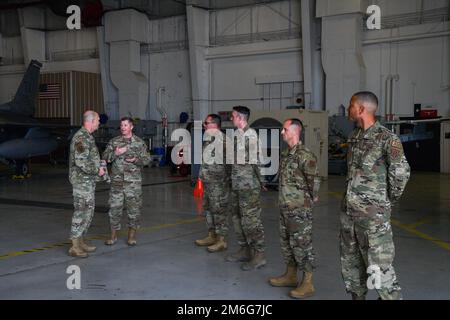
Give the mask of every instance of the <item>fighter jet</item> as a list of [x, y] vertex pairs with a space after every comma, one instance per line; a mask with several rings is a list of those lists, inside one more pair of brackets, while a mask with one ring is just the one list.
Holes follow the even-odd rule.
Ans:
[[15, 168], [15, 177], [25, 177], [29, 175], [28, 168], [28, 161], [30, 158], [49, 154], [57, 148], [58, 144], [57, 137], [52, 134], [49, 128], [54, 125], [44, 123], [33, 118], [36, 98], [39, 90], [39, 76], [42, 65], [39, 61], [32, 60], [27, 69], [13, 100], [0, 106], [0, 161]]

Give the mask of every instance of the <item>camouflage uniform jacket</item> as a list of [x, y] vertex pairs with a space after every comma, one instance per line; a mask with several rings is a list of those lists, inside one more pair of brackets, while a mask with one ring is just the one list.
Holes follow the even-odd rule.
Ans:
[[348, 140], [349, 147], [348, 158], [348, 173], [346, 183], [346, 196], [344, 199], [344, 209], [350, 216], [363, 216], [372, 217], [384, 211], [379, 209], [382, 208], [386, 213], [390, 213], [391, 204], [399, 200], [405, 188], [410, 176], [410, 167], [405, 157], [401, 141], [397, 136], [384, 127], [378, 121], [374, 125], [365, 131], [360, 128], [355, 129]]
[[69, 179], [72, 185], [89, 183], [90, 184], [95, 182], [98, 176], [100, 165], [100, 156], [93, 136], [83, 127], [76, 132], [72, 139], [70, 144], [69, 167]]
[[[217, 134], [210, 134], [208, 130], [205, 133], [205, 140], [203, 143], [203, 161], [200, 170], [199, 176], [202, 181], [212, 183], [221, 183], [229, 181], [230, 177], [230, 172], [231, 168], [230, 165], [225, 164], [225, 151], [226, 143], [225, 134], [220, 131], [217, 132]], [[208, 147], [213, 145], [217, 146], [222, 145], [222, 155], [216, 153], [217, 149], [207, 151]], [[212, 162], [216, 157], [220, 158], [221, 163]], [[219, 139], [216, 143], [215, 139]]]
[[[131, 138], [127, 139], [122, 136], [118, 136], [110, 140], [103, 154], [102, 159], [106, 160], [108, 163], [112, 163], [111, 174], [111, 181], [142, 182], [142, 167], [149, 164], [150, 160], [150, 155], [147, 146], [143, 140], [133, 134]], [[125, 146], [128, 148], [127, 152], [119, 156], [115, 155], [116, 146], [121, 148]], [[132, 163], [125, 161], [125, 159], [136, 158], [136, 162]]]
[[[233, 190], [239, 190], [260, 189], [262, 185], [262, 179], [258, 164], [258, 136], [255, 130], [250, 128], [248, 125], [242, 130], [235, 130], [234, 151], [234, 162], [232, 165], [231, 173], [232, 187]], [[243, 163], [239, 163], [240, 158], [246, 162]], [[250, 156], [250, 152], [252, 152], [252, 157]]]
[[313, 208], [313, 198], [318, 197], [320, 182], [320, 178], [318, 175], [318, 169], [317, 160], [314, 154], [306, 148], [300, 142], [292, 148], [283, 152], [282, 154], [279, 179], [279, 204], [281, 208], [287, 207], [288, 208]]

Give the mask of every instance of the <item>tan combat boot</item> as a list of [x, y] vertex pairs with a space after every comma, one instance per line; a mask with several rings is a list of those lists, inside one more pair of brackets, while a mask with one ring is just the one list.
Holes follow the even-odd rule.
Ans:
[[223, 251], [227, 249], [227, 243], [224, 236], [219, 236], [217, 242], [214, 244], [210, 246], [209, 245], [207, 249], [210, 253], [214, 253]]
[[136, 229], [130, 228], [129, 229], [128, 233], [128, 237], [127, 244], [130, 246], [135, 246], [137, 244], [136, 239]]
[[93, 252], [97, 249], [96, 248], [95, 246], [90, 246], [85, 242], [84, 241], [83, 237], [82, 237], [78, 240], [80, 240], [80, 245], [81, 247], [84, 251], [90, 253], [88, 252]]
[[77, 239], [72, 239], [72, 246], [69, 250], [69, 255], [73, 257], [84, 258], [88, 257], [88, 255], [81, 247], [79, 238], [75, 238]]
[[217, 237], [215, 231], [210, 230], [208, 233], [208, 236], [203, 239], [197, 240], [195, 241], [196, 245], [201, 246], [210, 246], [216, 243], [217, 239]]
[[117, 231], [115, 230], [111, 230], [111, 236], [109, 240], [108, 238], [105, 242], [105, 245], [110, 245], [108, 246], [114, 245], [117, 241]]
[[301, 299], [307, 298], [313, 296], [315, 291], [312, 280], [313, 273], [311, 272], [304, 272], [303, 275], [303, 279], [301, 285], [295, 289], [291, 291], [290, 292], [290, 296], [294, 298]]
[[297, 275], [297, 266], [294, 264], [290, 264], [286, 266], [286, 271], [282, 276], [270, 278], [269, 282], [272, 286], [279, 287], [296, 287], [298, 282]]
[[249, 271], [254, 269], [258, 269], [266, 265], [266, 261], [264, 252], [260, 252], [255, 250], [253, 250], [253, 256], [251, 260], [242, 264], [240, 268], [244, 271]]
[[244, 247], [240, 247], [240, 248], [236, 253], [228, 255], [225, 259], [228, 262], [245, 262], [250, 260], [251, 258], [251, 252], [249, 247], [247, 246], [242, 246]]

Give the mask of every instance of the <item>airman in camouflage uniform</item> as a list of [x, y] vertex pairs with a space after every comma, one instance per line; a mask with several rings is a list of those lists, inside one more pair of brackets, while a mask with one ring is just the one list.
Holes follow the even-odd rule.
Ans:
[[348, 174], [346, 184], [346, 194], [342, 202], [341, 227], [340, 241], [342, 273], [347, 292], [352, 294], [353, 299], [364, 299], [368, 289], [368, 284], [374, 285], [381, 299], [401, 299], [401, 289], [394, 270], [393, 261], [395, 253], [392, 230], [390, 221], [391, 215], [391, 206], [399, 200], [405, 188], [410, 176], [410, 168], [404, 154], [402, 144], [398, 137], [376, 121], [375, 116], [378, 105], [378, 98], [372, 92], [359, 92], [352, 97], [349, 108], [349, 115], [350, 119], [357, 122], [359, 127], [351, 135], [348, 141], [349, 145], [348, 160]]
[[69, 167], [69, 180], [73, 187], [74, 209], [74, 213], [72, 218], [71, 233], [72, 246], [69, 250], [69, 255], [76, 257], [88, 257], [87, 252], [93, 252], [96, 248], [85, 243], [83, 239], [88, 230], [93, 218], [95, 205], [95, 190], [96, 182], [100, 176], [104, 176], [106, 172], [105, 169], [100, 167], [100, 156], [92, 133], [98, 129], [99, 123], [99, 118], [98, 114], [92, 111], [86, 111], [83, 116], [83, 127], [75, 133], [70, 144]]
[[110, 209], [109, 213], [111, 229], [111, 238], [104, 243], [111, 246], [117, 242], [117, 233], [121, 228], [121, 220], [123, 209], [126, 209], [128, 217], [128, 239], [127, 243], [131, 246], [136, 245], [136, 231], [140, 226], [140, 219], [142, 203], [142, 168], [150, 163], [150, 155], [147, 146], [143, 140], [132, 133], [133, 127], [133, 119], [126, 117], [121, 119], [121, 135], [110, 140], [103, 154], [102, 158], [108, 163], [112, 163], [111, 174], [111, 188], [109, 200]]
[[250, 114], [250, 110], [246, 107], [238, 106], [233, 108], [232, 116], [233, 123], [236, 128], [234, 144], [234, 151], [237, 156], [231, 170], [232, 190], [231, 200], [232, 208], [232, 219], [240, 250], [234, 254], [228, 256], [226, 260], [230, 262], [235, 262], [239, 261], [244, 262], [241, 266], [242, 270], [246, 271], [259, 268], [266, 264], [265, 253], [265, 238], [264, 229], [261, 218], [260, 192], [264, 187], [258, 165], [257, 153], [258, 147], [258, 135], [254, 129], [249, 128], [248, 121]]
[[312, 242], [313, 204], [317, 202], [320, 183], [318, 172], [317, 160], [314, 154], [302, 145], [300, 138], [303, 125], [299, 119], [290, 119], [284, 122], [282, 133], [283, 139], [288, 143], [289, 149], [282, 153], [279, 180], [280, 231], [281, 247], [286, 267], [285, 275], [269, 279], [270, 284], [279, 287], [297, 287], [297, 270], [303, 272], [303, 281], [298, 287], [289, 293], [293, 298], [306, 298], [314, 295], [314, 287], [312, 281], [312, 276], [315, 265], [315, 260]]
[[209, 232], [207, 237], [200, 240], [196, 240], [196, 244], [200, 246], [208, 246], [208, 251], [212, 253], [222, 251], [227, 249], [228, 224], [228, 205], [230, 193], [230, 166], [225, 164], [224, 158], [226, 142], [225, 135], [220, 131], [221, 121], [219, 115], [211, 114], [206, 119], [204, 123], [205, 133], [203, 148], [203, 162], [201, 166], [199, 176], [203, 183], [204, 189], [203, 208], [206, 214], [206, 219]]

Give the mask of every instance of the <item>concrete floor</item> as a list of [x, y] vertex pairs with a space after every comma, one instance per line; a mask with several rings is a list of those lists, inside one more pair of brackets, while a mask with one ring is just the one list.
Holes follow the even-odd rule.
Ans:
[[[194, 245], [194, 240], [206, 234], [205, 221], [198, 215], [198, 205], [192, 195], [192, 188], [185, 178], [168, 177], [168, 169], [145, 168], [144, 193], [143, 228], [140, 232], [138, 246], [130, 248], [126, 245], [124, 235], [114, 247], [103, 246], [103, 239], [109, 231], [107, 212], [108, 185], [102, 183], [97, 186], [97, 210], [88, 235], [99, 249], [87, 259], [75, 259], [67, 256], [67, 244], [72, 212], [71, 188], [67, 178], [67, 168], [36, 166], [32, 179], [24, 181], [11, 181], [4, 170], [0, 175], [0, 299], [275, 299], [288, 299], [289, 288], [273, 288], [267, 283], [267, 279], [284, 271], [278, 236], [277, 191], [263, 193], [263, 222], [266, 232], [268, 265], [258, 271], [248, 272], [241, 271], [238, 264], [224, 262], [224, 253], [212, 254]], [[414, 173], [400, 205], [394, 209], [393, 220], [396, 249], [395, 265], [405, 299], [450, 299], [450, 176], [428, 173]], [[342, 177], [331, 176], [321, 187], [319, 206], [315, 209], [314, 238], [318, 267], [315, 276], [316, 296], [310, 299], [347, 299], [340, 273], [338, 231], [339, 204], [344, 181]], [[81, 268], [81, 290], [68, 290], [66, 268], [74, 264]], [[232, 234], [229, 251], [235, 251], [237, 247]], [[377, 299], [376, 292], [371, 291], [368, 298]]]

